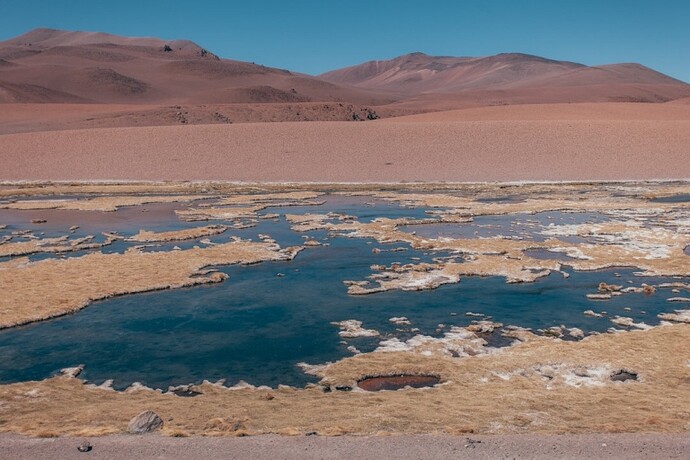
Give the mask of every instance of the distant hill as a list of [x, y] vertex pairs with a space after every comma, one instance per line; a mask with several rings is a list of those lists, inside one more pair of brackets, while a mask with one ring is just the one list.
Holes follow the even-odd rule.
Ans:
[[413, 98], [417, 101], [438, 101], [444, 97], [448, 101], [479, 101], [483, 98], [497, 102], [511, 103], [611, 101], [663, 102], [690, 95], [690, 85], [672, 78], [639, 64], [617, 64], [592, 67], [573, 62], [552, 60], [532, 55], [513, 53], [482, 57], [454, 57], [432, 56], [421, 53], [412, 53], [388, 60], [369, 62], [324, 73], [318, 77], [335, 84], [385, 92], [401, 99]]
[[[500, 54], [486, 57], [450, 57], [411, 53], [389, 60], [373, 61], [328, 72], [316, 77], [252, 63], [221, 58], [192, 41], [117, 36], [105, 33], [36, 29], [0, 43], [0, 103], [59, 103], [129, 105], [132, 111], [148, 105], [174, 107], [182, 105], [198, 108], [209, 104], [230, 105], [218, 116], [216, 108], [208, 108], [198, 123], [217, 118], [236, 121], [269, 120], [357, 120], [414, 113], [497, 105], [584, 102], [667, 102], [690, 97], [690, 85], [635, 63], [592, 66], [517, 53]], [[177, 118], [149, 110], [147, 123], [174, 123]], [[113, 114], [111, 123], [120, 123]]]
[[367, 91], [346, 88], [309, 76], [246, 62], [222, 59], [191, 41], [123, 37], [97, 32], [77, 32], [48, 29], [36, 29], [18, 37], [0, 43], [0, 102], [74, 102], [143, 104], [192, 103], [248, 103], [342, 101], [366, 104], [390, 102]]

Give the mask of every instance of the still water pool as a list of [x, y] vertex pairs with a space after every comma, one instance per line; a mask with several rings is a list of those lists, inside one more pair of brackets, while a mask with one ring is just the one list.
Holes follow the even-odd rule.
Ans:
[[[636, 278], [630, 270], [575, 272], [566, 268], [569, 278], [556, 273], [530, 284], [506, 284], [504, 277], [467, 277], [457, 284], [420, 292], [392, 291], [365, 296], [349, 296], [343, 280], [362, 280], [371, 274], [371, 264], [407, 263], [413, 257], [426, 262], [436, 255], [415, 251], [403, 244], [383, 245], [367, 239], [331, 237], [321, 230], [308, 234], [330, 245], [307, 249], [290, 262], [270, 262], [247, 266], [220, 267], [230, 278], [221, 284], [125, 296], [97, 302], [76, 314], [0, 332], [0, 383], [45, 378], [65, 367], [85, 364], [84, 378], [96, 383], [113, 378], [115, 388], [123, 388], [136, 381], [155, 388], [224, 378], [230, 384], [243, 380], [256, 385], [303, 385], [317, 380], [296, 367], [299, 362], [318, 364], [352, 355], [348, 345], [365, 352], [375, 349], [380, 340], [393, 337], [405, 339], [416, 333], [439, 336], [451, 325], [465, 326], [474, 318], [465, 316], [466, 312], [483, 313], [498, 322], [537, 329], [561, 325], [602, 332], [614, 325], [607, 319], [584, 317], [583, 311], [592, 309], [657, 324], [656, 314], [669, 310], [666, 293], [622, 295], [605, 302], [593, 302], [585, 298], [602, 282], [628, 285], [626, 281], [657, 283], [670, 280]], [[268, 208], [265, 213], [346, 212], [365, 220], [382, 216], [424, 218], [424, 210], [381, 203], [370, 205], [360, 201], [337, 198], [320, 207]], [[268, 233], [283, 246], [300, 244], [303, 235], [291, 231], [282, 215], [278, 220], [261, 220], [256, 227], [229, 231], [212, 239], [222, 241], [233, 235], [255, 239], [258, 233]], [[382, 337], [342, 340], [332, 322], [350, 319], [362, 320], [364, 327], [379, 330]], [[190, 226], [175, 219], [174, 223], [151, 222], [152, 229], [160, 231]], [[402, 330], [388, 320], [395, 316], [407, 316], [413, 325]], [[405, 246], [407, 251], [372, 254], [372, 247], [386, 248]], [[125, 250], [124, 243], [108, 250]], [[135, 234], [139, 227], [128, 229]]]

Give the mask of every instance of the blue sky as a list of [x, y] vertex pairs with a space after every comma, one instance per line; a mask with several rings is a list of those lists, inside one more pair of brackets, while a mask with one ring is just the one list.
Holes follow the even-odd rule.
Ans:
[[438, 55], [477, 56], [508, 52], [521, 52], [593, 65], [620, 62], [639, 62], [690, 83], [690, 0], [641, 0], [427, 0], [375, 0], [352, 2], [334, 0], [172, 1], [121, 0], [109, 2], [97, 0], [0, 0], [0, 41], [39, 27], [108, 32], [123, 35], [190, 39], [223, 57], [248, 61], [313, 74], [374, 59], [384, 59], [415, 51]]

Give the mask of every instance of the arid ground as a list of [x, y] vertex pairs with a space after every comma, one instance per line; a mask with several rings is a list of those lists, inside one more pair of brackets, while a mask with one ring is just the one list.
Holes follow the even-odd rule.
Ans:
[[[690, 176], [690, 163], [686, 162], [690, 140], [690, 105], [598, 103], [507, 106], [460, 110], [364, 122], [302, 122], [78, 129], [42, 132], [35, 126], [28, 132], [0, 135], [0, 158], [3, 164], [0, 180], [192, 180], [296, 182], [507, 181], [684, 179]], [[12, 106], [19, 110], [0, 112], [0, 118], [14, 123], [18, 132], [42, 119], [49, 124], [67, 117], [58, 109], [53, 113], [48, 106], [38, 116], [30, 117], [31, 106]], [[19, 115], [23, 111], [31, 121], [22, 122]]]

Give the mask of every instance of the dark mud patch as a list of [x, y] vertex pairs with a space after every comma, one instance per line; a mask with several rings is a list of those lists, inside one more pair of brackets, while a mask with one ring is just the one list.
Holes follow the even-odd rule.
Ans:
[[171, 390], [170, 393], [171, 393], [179, 397], [183, 397], [187, 398], [194, 397], [201, 395], [202, 393], [187, 387], [184, 387], [180, 388], [176, 388]]
[[637, 381], [638, 379], [638, 374], [624, 369], [613, 372], [611, 378], [612, 381], [616, 381], [623, 382], [630, 380]]
[[412, 375], [400, 374], [402, 375], [384, 376], [379, 376], [367, 377], [357, 382], [358, 387], [366, 391], [399, 390], [407, 387], [416, 388], [420, 388], [433, 387], [441, 382], [440, 377], [431, 375]]

